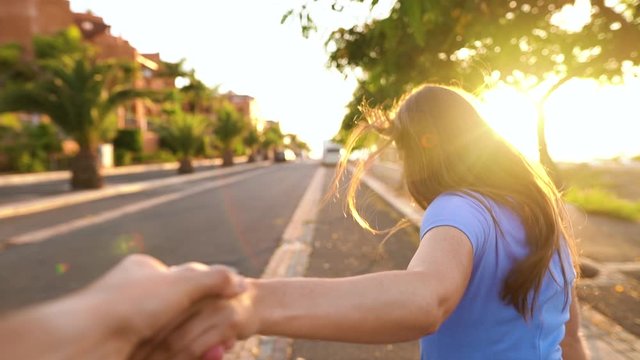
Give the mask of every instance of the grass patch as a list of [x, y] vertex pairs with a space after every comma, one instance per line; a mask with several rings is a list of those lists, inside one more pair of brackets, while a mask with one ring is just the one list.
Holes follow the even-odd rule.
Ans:
[[584, 164], [580, 164], [561, 169], [561, 174], [564, 183], [570, 187], [577, 187], [582, 189], [589, 188], [611, 189], [613, 185], [607, 178], [602, 170], [592, 168], [591, 166]]
[[572, 187], [564, 193], [564, 198], [570, 203], [574, 204], [588, 213], [601, 214], [627, 220], [636, 221], [640, 221], [640, 201], [632, 201], [620, 198], [612, 192], [599, 188], [580, 188]]

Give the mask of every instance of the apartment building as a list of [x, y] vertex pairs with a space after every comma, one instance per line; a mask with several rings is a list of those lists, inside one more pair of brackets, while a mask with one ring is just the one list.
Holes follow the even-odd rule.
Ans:
[[[158, 90], [174, 88], [174, 79], [162, 77], [156, 75], [162, 65], [159, 54], [141, 54], [125, 39], [111, 34], [110, 26], [100, 17], [91, 13], [72, 13], [68, 0], [0, 0], [0, 44], [11, 43], [19, 43], [25, 50], [26, 56], [32, 56], [32, 38], [37, 35], [50, 35], [76, 24], [81, 31], [84, 39], [97, 48], [97, 58], [102, 59], [121, 59], [136, 62], [140, 65], [141, 75], [133, 81], [136, 88], [146, 88]], [[157, 136], [148, 131], [147, 123], [149, 118], [158, 115], [160, 111], [158, 106], [143, 100], [137, 100], [128, 105], [117, 110], [119, 128], [139, 128], [143, 134], [145, 151], [153, 151], [157, 149]]]

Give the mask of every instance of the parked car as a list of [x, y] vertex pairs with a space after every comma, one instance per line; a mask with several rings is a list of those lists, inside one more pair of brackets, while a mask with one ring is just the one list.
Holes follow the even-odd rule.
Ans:
[[286, 160], [285, 152], [280, 150], [274, 152], [274, 161], [277, 162], [285, 162]]
[[277, 162], [281, 162], [292, 161], [296, 160], [297, 156], [296, 155], [292, 150], [288, 149], [283, 149], [285, 150], [277, 150], [274, 154], [274, 161]]

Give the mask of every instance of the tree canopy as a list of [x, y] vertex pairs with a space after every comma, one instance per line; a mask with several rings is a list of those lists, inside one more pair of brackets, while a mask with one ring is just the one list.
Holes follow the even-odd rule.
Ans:
[[[108, 129], [115, 128], [115, 120], [112, 116], [116, 107], [127, 101], [135, 98], [149, 95], [149, 91], [134, 89], [132, 79], [135, 72], [135, 64], [117, 60], [99, 61], [95, 58], [93, 49], [82, 42], [81, 35], [77, 29], [72, 28], [52, 36], [34, 37], [34, 59], [27, 61], [18, 60], [14, 67], [5, 68], [3, 72], [3, 88], [0, 92], [0, 112], [25, 111], [48, 115], [65, 133], [73, 137], [81, 147], [93, 148], [106, 137], [114, 133]], [[10, 45], [0, 52], [6, 54], [14, 48]]]
[[34, 37], [32, 57], [12, 45], [3, 46], [0, 50], [0, 62], [4, 65], [0, 72], [0, 112], [30, 112], [46, 115], [61, 129], [78, 143], [80, 150], [72, 162], [72, 187], [77, 188], [97, 188], [103, 184], [97, 161], [97, 147], [101, 141], [108, 140], [115, 135], [116, 121], [114, 114], [117, 107], [130, 100], [151, 95], [150, 91], [135, 88], [132, 80], [136, 70], [136, 64], [115, 60], [103, 61], [96, 58], [93, 49], [82, 41], [82, 36], [77, 28], [73, 27], [67, 30], [51, 36]]
[[[488, 84], [501, 80], [529, 87], [548, 79], [553, 88], [572, 78], [587, 77], [608, 81], [616, 81], [626, 69], [638, 64], [640, 36], [640, 3], [636, 0], [576, 0], [527, 0], [519, 1], [489, 0], [397, 0], [388, 17], [333, 32], [327, 41], [330, 51], [329, 65], [345, 73], [357, 70], [362, 74], [342, 126], [347, 131], [355, 125], [359, 113], [358, 107], [364, 99], [375, 105], [389, 106], [391, 101], [418, 84], [426, 82], [453, 84], [473, 92]], [[302, 28], [312, 29], [315, 25], [308, 8], [298, 10]], [[338, 1], [328, 2], [339, 11]]]

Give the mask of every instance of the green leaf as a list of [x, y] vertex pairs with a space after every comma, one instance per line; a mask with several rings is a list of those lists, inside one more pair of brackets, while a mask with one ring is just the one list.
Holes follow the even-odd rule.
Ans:
[[412, 33], [414, 37], [419, 45], [424, 45], [425, 36], [424, 35], [424, 26], [422, 20], [423, 15], [422, 0], [406, 0], [401, 3], [401, 9], [404, 8], [404, 12], [407, 17], [408, 22]]
[[295, 10], [291, 9], [284, 14], [283, 15], [281, 19], [280, 24], [284, 24], [293, 13], [294, 11]]

